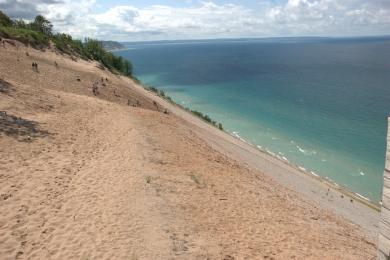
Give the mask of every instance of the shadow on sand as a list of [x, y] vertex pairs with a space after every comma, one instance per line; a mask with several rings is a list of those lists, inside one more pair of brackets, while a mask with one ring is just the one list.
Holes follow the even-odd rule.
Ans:
[[18, 117], [8, 114], [4, 111], [0, 111], [0, 136], [4, 134], [11, 137], [16, 139], [22, 142], [29, 142], [33, 141], [38, 138], [43, 138], [47, 136], [54, 135], [46, 131], [39, 128], [39, 123]]
[[12, 93], [14, 90], [11, 84], [7, 82], [2, 79], [0, 79], [0, 94], [5, 94], [9, 95], [11, 91]]

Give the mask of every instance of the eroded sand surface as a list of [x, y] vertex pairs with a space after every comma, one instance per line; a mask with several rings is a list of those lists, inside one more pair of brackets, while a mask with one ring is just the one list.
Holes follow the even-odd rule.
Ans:
[[[59, 56], [48, 50], [44, 52], [8, 45], [0, 54], [0, 111], [7, 111], [0, 116], [0, 259], [7, 259], [373, 259], [376, 255], [375, 242], [368, 238], [356, 225], [317, 206], [278, 184], [269, 177], [223, 155], [213, 149], [194, 132], [190, 125], [173, 115], [163, 113], [163, 109], [133, 89], [128, 82], [97, 67], [95, 63], [78, 60], [74, 61], [65, 56]], [[108, 78], [97, 97], [92, 95], [92, 81]], [[31, 61], [38, 61], [39, 73], [32, 71]], [[59, 68], [54, 67], [54, 61], [58, 62]]]

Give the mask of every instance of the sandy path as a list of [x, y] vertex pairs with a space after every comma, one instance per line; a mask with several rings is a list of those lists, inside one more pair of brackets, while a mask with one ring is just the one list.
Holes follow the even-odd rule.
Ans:
[[11, 138], [3, 137], [0, 152], [2, 156], [1, 186], [0, 193], [3, 197], [0, 205], [2, 214], [0, 218], [1, 228], [1, 254], [6, 259], [22, 258], [30, 259], [122, 259], [133, 255], [138, 255], [137, 248], [143, 247], [139, 255], [144, 259], [164, 259], [170, 254], [165, 233], [160, 230], [163, 222], [158, 215], [153, 213], [156, 202], [145, 192], [145, 179], [141, 170], [148, 171], [141, 164], [142, 143], [146, 142], [133, 126], [139, 124], [123, 107], [85, 97], [53, 92], [56, 94], [48, 93], [46, 97], [40, 93], [40, 98], [57, 98], [50, 105], [52, 109], [49, 116], [46, 112], [28, 118], [39, 122], [46, 129], [50, 129], [48, 137], [30, 142], [15, 143]]

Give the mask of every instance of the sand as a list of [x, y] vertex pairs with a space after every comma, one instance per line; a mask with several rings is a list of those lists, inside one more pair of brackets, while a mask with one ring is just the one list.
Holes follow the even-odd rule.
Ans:
[[[0, 259], [370, 259], [376, 256], [376, 244], [371, 225], [347, 216], [370, 214], [374, 217], [378, 214], [357, 202], [338, 199], [339, 192], [331, 189], [334, 199], [324, 198], [323, 203], [315, 198], [326, 196], [319, 187], [324, 184], [302, 175], [296, 179], [290, 169], [252, 151], [244, 144], [147, 92], [129, 80], [99, 68], [97, 63], [71, 59], [52, 50], [38, 51], [30, 48], [8, 45], [0, 50], [0, 112], [0, 140]], [[103, 78], [104, 86], [100, 83], [99, 96], [92, 95], [92, 83]], [[298, 184], [305, 189], [316, 189], [313, 196], [308, 196], [289, 182]], [[31, 69], [32, 60], [38, 62], [39, 74]], [[262, 164], [264, 169], [260, 171], [258, 164]], [[318, 186], [310, 186], [310, 181], [314, 182]], [[56, 69], [54, 60], [60, 65]]]

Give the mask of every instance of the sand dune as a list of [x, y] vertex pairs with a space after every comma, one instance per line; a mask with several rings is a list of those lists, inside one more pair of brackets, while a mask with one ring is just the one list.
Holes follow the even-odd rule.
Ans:
[[[187, 122], [171, 113], [165, 114], [160, 104], [156, 104], [129, 81], [99, 68], [95, 62], [76, 61], [49, 50], [43, 52], [24, 47], [8, 45], [0, 50], [0, 112], [0, 147], [0, 259], [370, 259], [376, 256], [375, 242], [358, 226], [288, 189], [269, 177], [217, 151]], [[93, 96], [92, 83], [102, 78], [98, 97]], [[38, 61], [39, 73], [31, 69], [31, 61]], [[54, 66], [55, 60], [60, 66]]]

